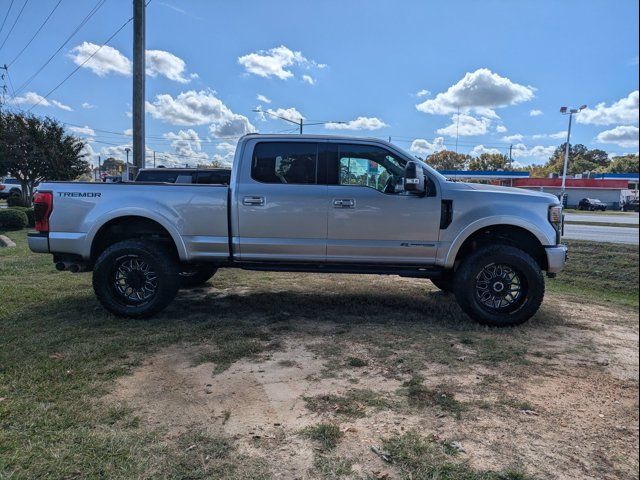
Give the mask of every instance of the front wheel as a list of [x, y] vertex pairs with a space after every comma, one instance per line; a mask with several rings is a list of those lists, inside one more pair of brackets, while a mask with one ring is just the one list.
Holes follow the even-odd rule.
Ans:
[[543, 273], [535, 260], [527, 253], [515, 247], [504, 245], [492, 245], [479, 248], [465, 259], [456, 272], [454, 283], [454, 293], [461, 308], [473, 319], [480, 323], [492, 326], [514, 326], [524, 323], [537, 312], [543, 300], [545, 288]]
[[218, 268], [216, 266], [208, 264], [201, 265], [193, 265], [182, 267], [179, 275], [180, 287], [187, 288], [195, 287], [205, 283], [216, 273]]
[[178, 265], [172, 253], [160, 243], [141, 240], [126, 240], [108, 247], [99, 257], [95, 264], [93, 274], [93, 287], [96, 295], [103, 307], [117, 316], [135, 318], [149, 317], [163, 310], [175, 297], [179, 288]]

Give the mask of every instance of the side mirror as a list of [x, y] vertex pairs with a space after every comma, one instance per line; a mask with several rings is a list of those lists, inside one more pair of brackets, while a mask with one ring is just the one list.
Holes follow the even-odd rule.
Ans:
[[423, 196], [427, 194], [425, 182], [425, 176], [420, 165], [413, 161], [408, 161], [405, 167], [404, 186], [404, 190], [413, 194]]

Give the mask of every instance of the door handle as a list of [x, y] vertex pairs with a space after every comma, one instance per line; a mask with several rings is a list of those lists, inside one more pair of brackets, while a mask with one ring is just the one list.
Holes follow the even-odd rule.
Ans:
[[243, 205], [248, 206], [264, 206], [265, 202], [265, 198], [260, 196], [246, 196], [248, 197], [244, 197], [242, 201]]
[[335, 199], [334, 198], [333, 203], [334, 208], [354, 208], [355, 206], [355, 199]]

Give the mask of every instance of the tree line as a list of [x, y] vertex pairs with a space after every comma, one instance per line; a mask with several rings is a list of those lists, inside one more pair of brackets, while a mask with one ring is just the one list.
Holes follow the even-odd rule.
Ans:
[[[427, 157], [426, 162], [438, 170], [504, 170], [529, 171], [533, 177], [546, 177], [552, 174], [562, 174], [566, 143], [557, 147], [547, 162], [543, 165], [521, 166], [513, 166], [508, 156], [497, 153], [484, 153], [476, 157], [447, 150], [436, 152]], [[567, 173], [571, 175], [588, 172], [605, 173], [639, 173], [639, 154], [629, 154], [610, 158], [605, 151], [598, 149], [589, 149], [581, 144], [570, 145], [569, 159]]]

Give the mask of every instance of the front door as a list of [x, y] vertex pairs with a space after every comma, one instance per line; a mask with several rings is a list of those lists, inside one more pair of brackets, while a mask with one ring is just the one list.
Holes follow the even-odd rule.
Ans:
[[398, 155], [378, 146], [354, 144], [338, 144], [334, 162], [329, 162], [329, 167], [337, 170], [328, 175], [332, 184], [328, 188], [329, 211], [328, 218], [327, 262], [347, 262], [428, 265], [435, 262], [437, 247], [441, 209], [439, 192], [430, 191], [429, 196], [421, 197], [403, 191], [402, 185], [406, 160]]
[[236, 195], [238, 235], [237, 258], [242, 261], [319, 261], [324, 262], [326, 254], [327, 218], [327, 185], [323, 178], [318, 179], [318, 142], [279, 142], [259, 141], [251, 151], [251, 157], [242, 160], [251, 162], [251, 169], [241, 168], [242, 175]]

